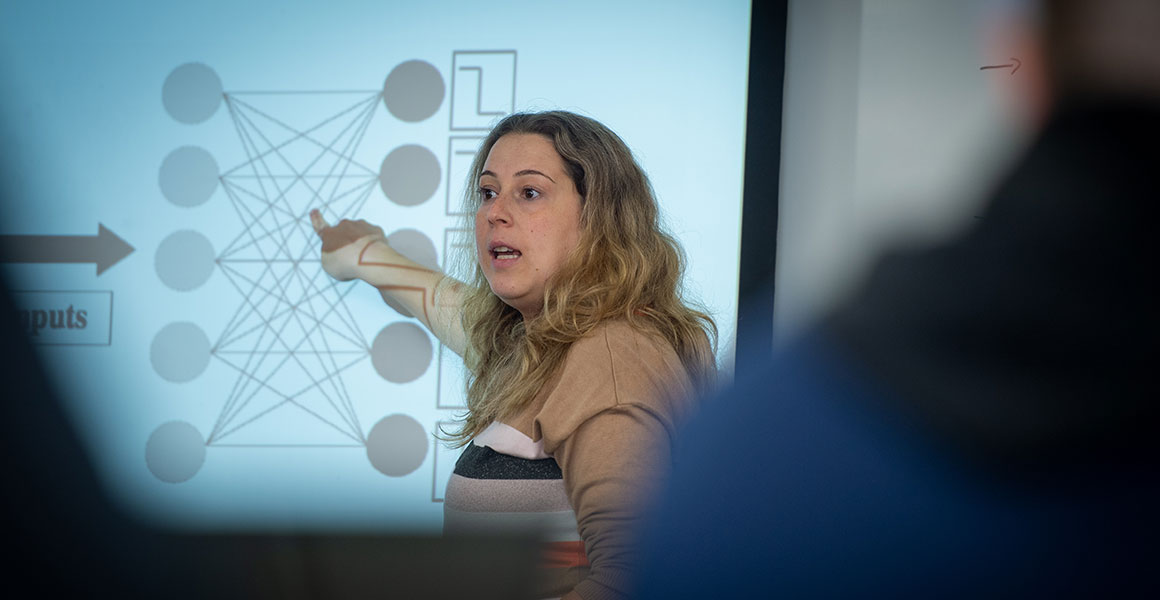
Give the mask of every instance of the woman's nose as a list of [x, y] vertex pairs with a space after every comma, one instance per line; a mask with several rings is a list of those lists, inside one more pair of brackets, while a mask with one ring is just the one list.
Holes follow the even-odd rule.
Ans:
[[510, 224], [511, 218], [508, 201], [502, 196], [496, 196], [489, 204], [486, 208], [486, 213], [488, 222], [493, 225], [498, 224]]

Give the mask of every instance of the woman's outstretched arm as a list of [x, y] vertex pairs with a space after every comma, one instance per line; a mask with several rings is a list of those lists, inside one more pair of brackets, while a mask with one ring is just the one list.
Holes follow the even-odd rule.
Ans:
[[324, 270], [333, 277], [341, 281], [360, 279], [376, 287], [385, 299], [390, 299], [406, 308], [409, 313], [419, 320], [448, 348], [462, 356], [466, 347], [466, 336], [460, 319], [463, 283], [418, 264], [402, 255], [389, 246], [382, 229], [363, 220], [344, 220], [332, 226], [327, 223], [318, 210], [312, 210], [310, 216], [314, 229], [322, 241], [321, 260]]

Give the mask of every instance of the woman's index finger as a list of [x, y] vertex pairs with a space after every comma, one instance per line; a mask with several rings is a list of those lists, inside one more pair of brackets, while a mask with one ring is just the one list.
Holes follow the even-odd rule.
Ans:
[[329, 226], [318, 209], [313, 209], [310, 213], [310, 217], [312, 225], [317, 234], [321, 232], [321, 231]]

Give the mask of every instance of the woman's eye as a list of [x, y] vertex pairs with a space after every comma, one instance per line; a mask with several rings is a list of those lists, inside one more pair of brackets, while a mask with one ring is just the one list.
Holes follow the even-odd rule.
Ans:
[[525, 199], [533, 199], [537, 198], [540, 194], [538, 191], [532, 188], [524, 188], [522, 191], [522, 197]]
[[496, 194], [495, 191], [488, 188], [479, 188], [477, 192], [480, 199], [482, 201], [490, 200], [494, 198]]

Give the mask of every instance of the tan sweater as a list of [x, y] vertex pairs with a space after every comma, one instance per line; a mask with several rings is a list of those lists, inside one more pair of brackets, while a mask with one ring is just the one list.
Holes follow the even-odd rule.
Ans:
[[[448, 486], [445, 503], [445, 532], [484, 528], [489, 521], [500, 527], [521, 521], [547, 530], [556, 550], [566, 549], [570, 539], [582, 541], [583, 556], [557, 562], [544, 571], [544, 595], [560, 595], [575, 586], [570, 596], [588, 599], [621, 598], [626, 594], [630, 570], [633, 526], [669, 469], [673, 436], [693, 408], [692, 384], [673, 348], [658, 336], [638, 332], [623, 322], [608, 322], [574, 344], [560, 370], [523, 413], [503, 424], [495, 424], [472, 442], [460, 460]], [[565, 531], [574, 514], [574, 530]]]

